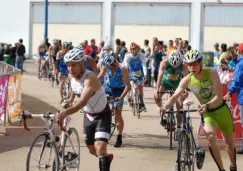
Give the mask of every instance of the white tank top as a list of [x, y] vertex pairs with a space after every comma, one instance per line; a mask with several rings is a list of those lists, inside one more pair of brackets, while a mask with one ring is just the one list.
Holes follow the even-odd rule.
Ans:
[[[95, 91], [95, 93], [89, 99], [87, 104], [84, 108], [84, 111], [88, 113], [97, 113], [101, 112], [106, 108], [107, 104], [107, 99], [105, 91], [103, 87], [101, 86], [99, 90]], [[82, 90], [83, 90], [84, 86], [83, 84], [86, 77], [88, 73], [92, 72], [91, 71], [85, 70], [85, 71], [80, 80], [78, 81], [74, 78], [71, 79], [71, 86], [72, 90], [75, 94], [80, 95], [82, 94]]]

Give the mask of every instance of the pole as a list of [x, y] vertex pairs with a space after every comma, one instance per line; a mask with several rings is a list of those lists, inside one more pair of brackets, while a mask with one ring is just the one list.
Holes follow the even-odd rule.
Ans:
[[44, 6], [45, 8], [44, 25], [44, 41], [48, 36], [48, 0], [45, 0]]

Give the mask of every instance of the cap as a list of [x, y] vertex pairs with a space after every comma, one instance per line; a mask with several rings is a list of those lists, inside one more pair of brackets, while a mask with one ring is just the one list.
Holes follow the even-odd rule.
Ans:
[[237, 48], [239, 49], [237, 50], [243, 51], [243, 43], [240, 43]]

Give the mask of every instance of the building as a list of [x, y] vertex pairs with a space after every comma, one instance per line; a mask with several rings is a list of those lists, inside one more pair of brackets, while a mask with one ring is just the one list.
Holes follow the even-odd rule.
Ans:
[[[178, 37], [189, 40], [191, 47], [205, 51], [212, 50], [214, 42], [225, 43], [231, 45], [236, 42], [243, 42], [243, 16], [243, 0], [143, 0], [49, 0], [49, 28], [48, 34], [49, 40], [56, 38], [62, 39], [64, 41], [72, 41], [75, 46], [85, 40], [96, 39], [97, 44], [102, 40], [112, 42], [113, 46], [116, 37], [126, 41], [128, 46], [133, 40], [142, 46], [144, 39], [149, 39], [152, 45], [152, 38], [156, 37], [166, 42], [170, 39]], [[0, 30], [0, 42], [7, 42], [12, 43], [16, 42], [19, 38], [23, 38], [29, 54], [36, 54], [38, 45], [44, 36], [44, 0], [1, 0], [1, 4], [0, 9], [2, 13], [2, 18]]]

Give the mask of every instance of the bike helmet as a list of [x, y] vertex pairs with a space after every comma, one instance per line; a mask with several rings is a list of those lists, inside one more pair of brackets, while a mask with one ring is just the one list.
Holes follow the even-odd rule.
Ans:
[[110, 66], [115, 62], [115, 56], [113, 54], [107, 53], [106, 53], [103, 58], [102, 61], [102, 65], [108, 68]]
[[192, 50], [188, 51], [184, 57], [184, 62], [187, 63], [193, 63], [193, 62], [202, 60], [203, 56], [202, 55], [199, 51], [195, 50]]
[[182, 62], [183, 56], [179, 51], [175, 50], [171, 52], [169, 56], [168, 61], [172, 67], [176, 68], [176, 67], [180, 66]]
[[64, 61], [65, 63], [70, 62], [82, 62], [80, 61], [84, 60], [85, 54], [84, 56], [84, 51], [79, 49], [80, 48], [76, 48], [77, 47], [73, 48], [74, 49], [68, 51], [65, 55], [64, 57]]
[[111, 49], [111, 44], [109, 43], [107, 43], [105, 44], [103, 49]]
[[53, 39], [52, 42], [54, 44], [60, 42], [56, 39]]
[[69, 48], [70, 47], [70, 43], [68, 42], [63, 42], [62, 45], [62, 47], [67, 48]]
[[83, 46], [79, 45], [81, 46], [72, 47], [75, 48], [76, 48], [80, 50], [84, 51], [84, 50]]
[[131, 42], [130, 49], [138, 49], [138, 45], [137, 44], [133, 42], [132, 44]]

